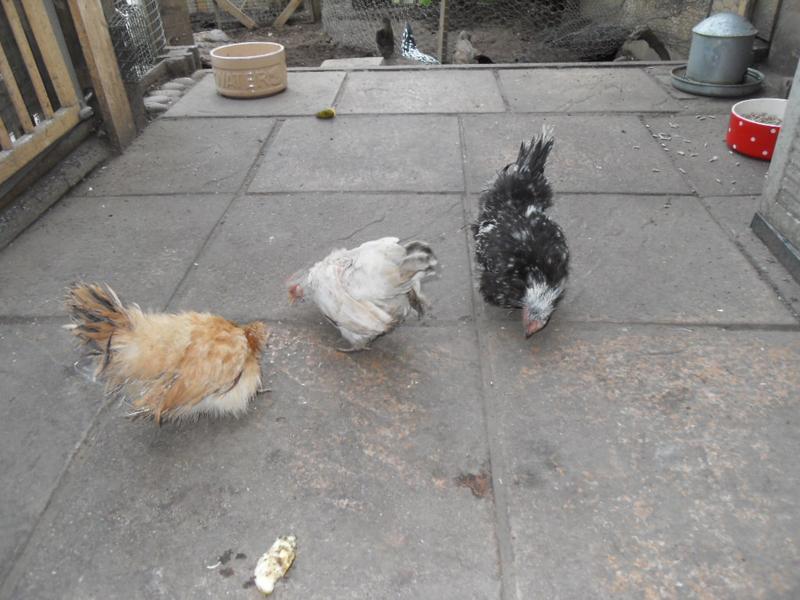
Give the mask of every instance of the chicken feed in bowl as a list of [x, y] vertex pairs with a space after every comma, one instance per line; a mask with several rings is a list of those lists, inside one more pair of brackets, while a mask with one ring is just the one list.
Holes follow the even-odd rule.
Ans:
[[783, 120], [787, 101], [783, 99], [771, 98], [759, 98], [739, 102], [732, 107], [726, 139], [727, 145], [733, 150], [739, 153], [762, 160], [771, 160]]

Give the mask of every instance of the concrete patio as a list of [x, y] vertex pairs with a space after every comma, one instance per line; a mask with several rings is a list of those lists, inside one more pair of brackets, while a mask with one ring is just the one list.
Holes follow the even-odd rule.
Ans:
[[[800, 596], [800, 335], [800, 289], [749, 230], [768, 164], [729, 153], [723, 141], [731, 101], [692, 97], [669, 87], [669, 67], [304, 70], [291, 71], [288, 91], [270, 99], [237, 101], [217, 97], [207, 76], [117, 158], [87, 179], [0, 253], [0, 479], [0, 596], [4, 599], [259, 598], [249, 582], [256, 560], [283, 533], [298, 536], [298, 561], [273, 595], [280, 599], [515, 599], [796, 598]], [[60, 299], [67, 284], [79, 279], [108, 281], [126, 299], [156, 310], [206, 309], [237, 319], [265, 318], [273, 331], [263, 369], [272, 392], [258, 396], [247, 418], [162, 427], [126, 421], [123, 408], [77, 372]], [[574, 256], [568, 293], [547, 330], [525, 341], [517, 314], [486, 307], [477, 294], [468, 228], [481, 187], [544, 122], [555, 126], [556, 146], [547, 171], [557, 191], [554, 215], [565, 229]], [[408, 323], [363, 354], [336, 353], [337, 334], [310, 305], [288, 307], [284, 279], [333, 249], [385, 235], [427, 239], [440, 256], [441, 274], [427, 286], [434, 311], [425, 321]], [[319, 121], [312, 113], [335, 104], [338, 117]]]

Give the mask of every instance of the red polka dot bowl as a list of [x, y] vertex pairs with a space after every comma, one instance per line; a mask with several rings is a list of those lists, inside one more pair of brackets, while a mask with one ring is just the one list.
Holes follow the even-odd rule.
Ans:
[[772, 157], [785, 112], [786, 100], [775, 98], [758, 98], [738, 102], [731, 108], [731, 115], [726, 140], [728, 147], [737, 152], [752, 157], [769, 161]]

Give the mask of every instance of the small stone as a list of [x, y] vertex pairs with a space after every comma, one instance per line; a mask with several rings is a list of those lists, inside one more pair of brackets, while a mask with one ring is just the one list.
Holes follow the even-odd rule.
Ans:
[[171, 98], [179, 98], [182, 96], [182, 92], [177, 90], [161, 88], [154, 91], [152, 93], [153, 96], [165, 96]]
[[164, 104], [168, 104], [172, 102], [172, 98], [168, 96], [158, 95], [154, 94], [149, 96], [144, 99], [145, 103], [149, 102], [154, 103]]
[[165, 112], [170, 107], [166, 104], [156, 102], [149, 98], [144, 99], [144, 106], [146, 111], [149, 112], [156, 113]]
[[212, 42], [227, 42], [231, 41], [229, 36], [223, 31], [219, 29], [210, 30], [199, 32], [194, 34], [195, 41]]

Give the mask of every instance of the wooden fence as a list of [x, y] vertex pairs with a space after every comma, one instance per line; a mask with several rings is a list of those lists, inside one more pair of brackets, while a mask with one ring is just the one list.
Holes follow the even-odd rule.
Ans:
[[[0, 0], [0, 5], [11, 32], [10, 38], [0, 40], [0, 74], [11, 109], [0, 113], [0, 184], [8, 180], [60, 139], [79, 123], [83, 101], [52, 0]], [[100, 4], [95, 0], [69, 0], [69, 9], [107, 129], [113, 141], [124, 147], [135, 135], [134, 122]]]

